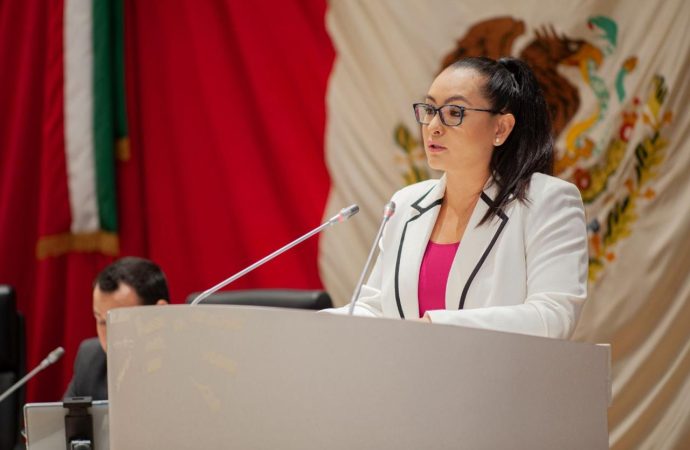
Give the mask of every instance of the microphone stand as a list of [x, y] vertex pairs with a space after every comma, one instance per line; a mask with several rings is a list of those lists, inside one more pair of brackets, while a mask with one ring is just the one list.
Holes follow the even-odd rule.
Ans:
[[22, 386], [32, 378], [39, 372], [43, 370], [57, 361], [64, 353], [63, 347], [58, 347], [51, 352], [43, 361], [30, 372], [17, 382], [14, 384], [0, 396], [0, 402], [1, 402], [12, 394], [16, 390]]
[[354, 204], [344, 208], [336, 215], [318, 227], [286, 245], [282, 247], [265, 257], [221, 282], [203, 292], [194, 299], [191, 303], [192, 306], [197, 304], [220, 289], [224, 287], [250, 272], [269, 261], [295, 246], [326, 228], [333, 225], [344, 221], [348, 219], [359, 211], [358, 205]]
[[369, 253], [364, 267], [361, 273], [351, 300], [348, 314], [353, 316], [356, 301], [357, 301], [363, 285], [365, 276], [369, 270], [378, 243], [381, 237], [386, 224], [395, 211], [395, 203], [391, 201], [385, 205], [384, 209], [383, 218]]

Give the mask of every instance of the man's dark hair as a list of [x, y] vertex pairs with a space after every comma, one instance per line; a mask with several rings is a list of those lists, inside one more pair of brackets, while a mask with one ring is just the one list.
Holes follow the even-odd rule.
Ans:
[[169, 302], [169, 294], [167, 282], [165, 275], [159, 266], [147, 259], [136, 257], [125, 257], [112, 263], [102, 270], [94, 282], [94, 287], [98, 286], [102, 292], [110, 293], [116, 291], [119, 287], [121, 282], [133, 288], [140, 300], [142, 305], [155, 305], [160, 298]]

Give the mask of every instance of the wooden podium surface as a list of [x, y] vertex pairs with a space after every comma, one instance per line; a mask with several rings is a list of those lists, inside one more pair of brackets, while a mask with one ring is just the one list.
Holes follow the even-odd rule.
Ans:
[[502, 449], [608, 449], [607, 411], [609, 391], [609, 347], [475, 329], [383, 319], [361, 318], [293, 310], [246, 307], [174, 305], [112, 309], [108, 318], [108, 365], [111, 449], [220, 449]]

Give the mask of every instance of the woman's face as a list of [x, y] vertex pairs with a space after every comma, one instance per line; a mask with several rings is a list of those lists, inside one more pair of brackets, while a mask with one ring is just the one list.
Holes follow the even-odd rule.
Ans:
[[[422, 125], [422, 133], [428, 164], [434, 169], [447, 172], [470, 170], [488, 172], [494, 146], [504, 142], [511, 130], [505, 131], [504, 116], [487, 112], [466, 110], [461, 124], [453, 127], [442, 124], [438, 112], [428, 125]], [[438, 108], [447, 104], [482, 109], [492, 109], [490, 102], [482, 95], [481, 90], [485, 81], [484, 77], [472, 68], [449, 68], [440, 73], [430, 87], [425, 102]]]

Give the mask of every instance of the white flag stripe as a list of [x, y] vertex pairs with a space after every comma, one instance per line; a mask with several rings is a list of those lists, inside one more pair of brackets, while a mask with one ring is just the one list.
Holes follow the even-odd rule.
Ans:
[[97, 231], [100, 227], [97, 202], [94, 157], [93, 116], [93, 59], [92, 20], [92, 0], [65, 0], [64, 13], [64, 97], [65, 145], [70, 205], [72, 216], [71, 233], [80, 233]]

